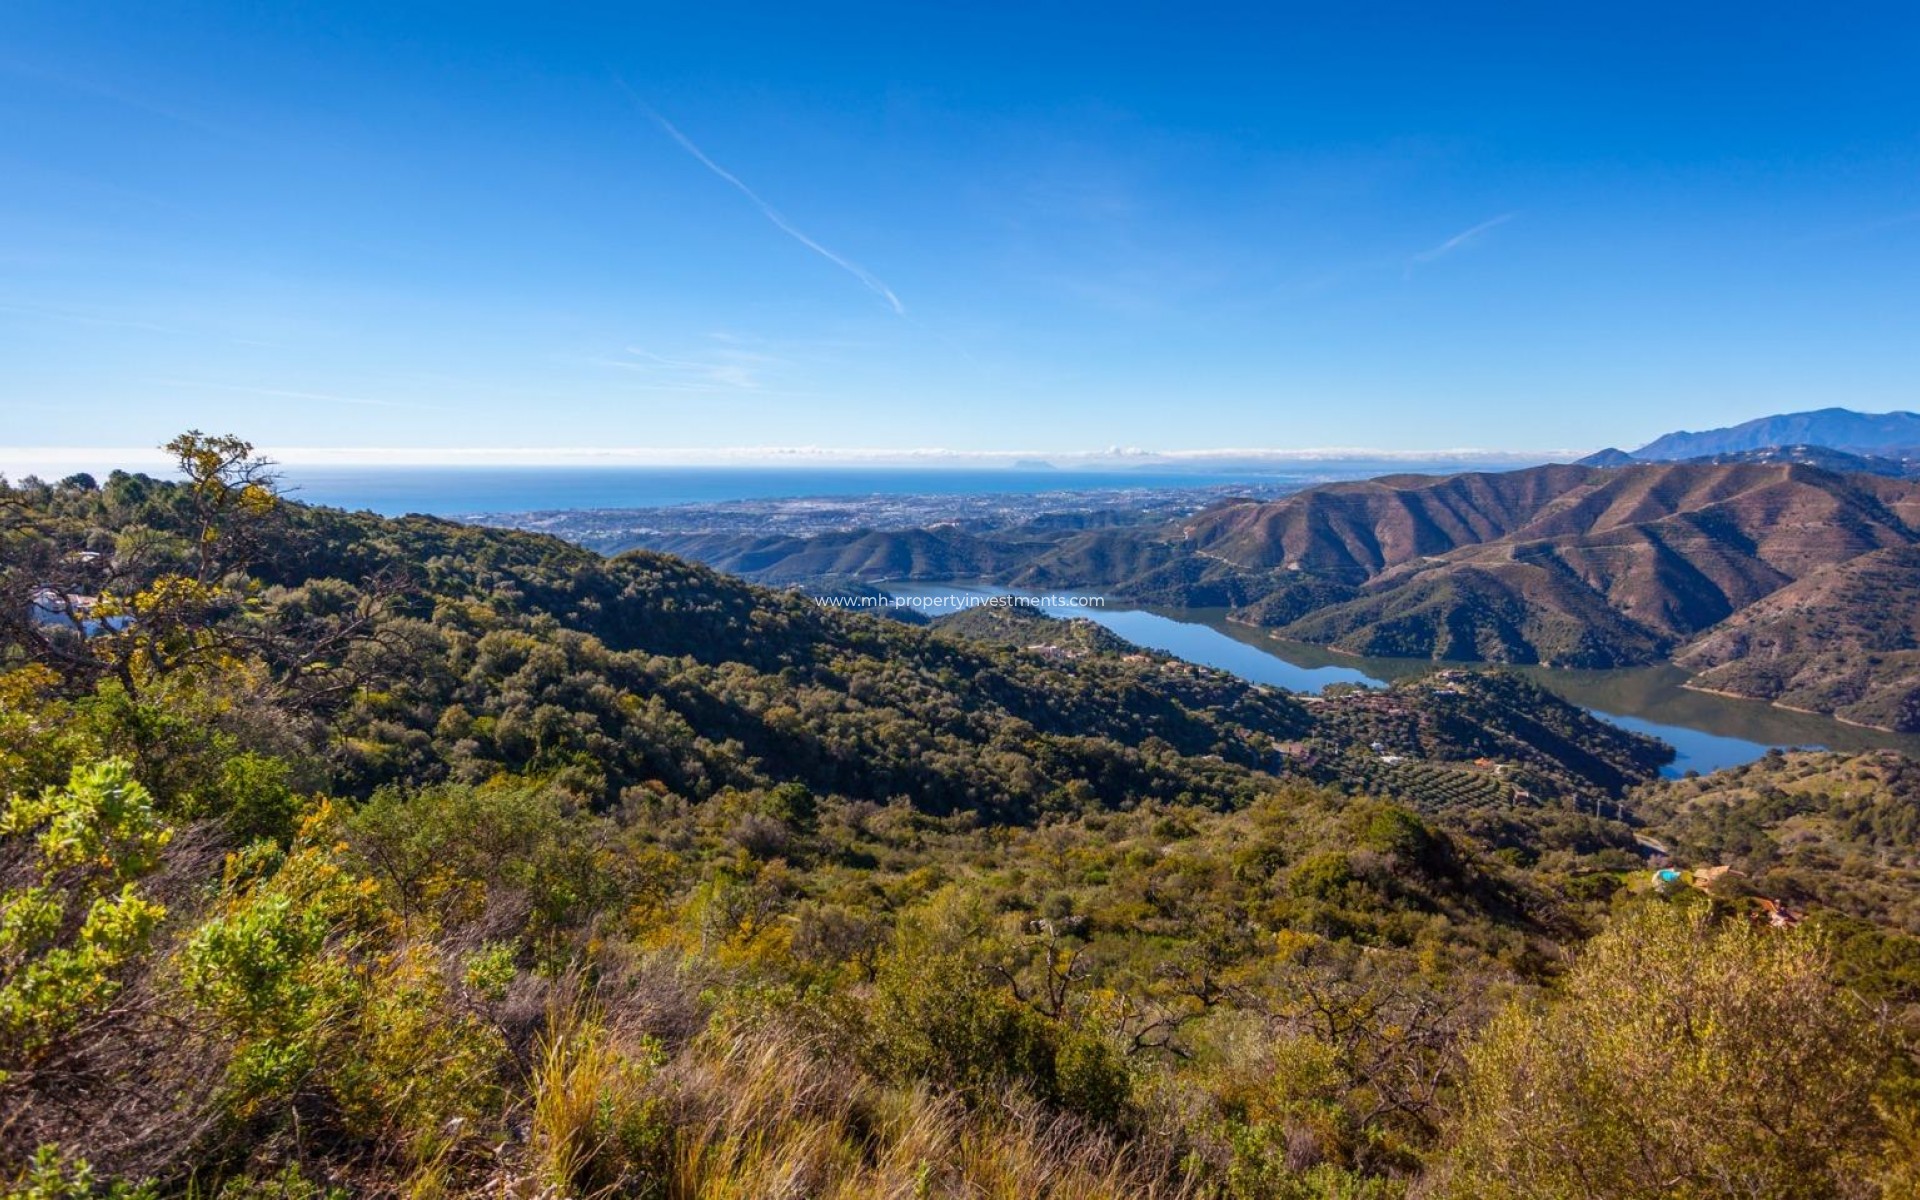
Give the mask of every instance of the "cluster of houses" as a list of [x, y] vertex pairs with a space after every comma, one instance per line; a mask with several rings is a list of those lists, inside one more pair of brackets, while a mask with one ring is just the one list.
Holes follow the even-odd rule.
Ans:
[[1088, 652], [1083, 649], [1072, 647], [1064, 647], [1051, 643], [1037, 643], [1026, 646], [1026, 650], [1037, 655], [1044, 660], [1055, 662], [1068, 661], [1083, 657]]

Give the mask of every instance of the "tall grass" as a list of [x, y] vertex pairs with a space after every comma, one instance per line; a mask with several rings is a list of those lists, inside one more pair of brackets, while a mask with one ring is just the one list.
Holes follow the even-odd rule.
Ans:
[[650, 1048], [642, 1044], [635, 1053], [622, 1048], [594, 1009], [583, 1005], [556, 1008], [538, 1051], [532, 1083], [533, 1100], [529, 1131], [532, 1174], [551, 1196], [656, 1195], [660, 1189], [654, 1153], [665, 1135], [656, 1120], [659, 1104], [649, 1091]]
[[866, 1200], [872, 1198], [966, 1197], [970, 1200], [1093, 1200], [1110, 1197], [1178, 1200], [1192, 1194], [1159, 1157], [1130, 1149], [1081, 1124], [1010, 1095], [998, 1104], [970, 1109], [956, 1099], [936, 1096], [921, 1086], [888, 1085], [869, 1078], [777, 1030], [760, 1030], [711, 1039], [672, 1065], [677, 1113], [666, 1196], [673, 1200]]

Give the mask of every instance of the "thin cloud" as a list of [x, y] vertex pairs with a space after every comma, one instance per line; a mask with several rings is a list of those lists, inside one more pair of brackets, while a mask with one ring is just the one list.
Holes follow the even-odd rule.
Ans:
[[1509, 212], [1489, 219], [1458, 233], [1436, 245], [1413, 255], [1407, 261], [1405, 274], [1410, 277], [1416, 267], [1439, 260], [1471, 245], [1492, 230], [1516, 218], [1519, 214], [1515, 212]]
[[758, 390], [761, 386], [759, 372], [765, 366], [778, 364], [778, 360], [768, 356], [745, 351], [729, 351], [719, 358], [710, 360], [668, 357], [636, 346], [626, 348], [632, 359], [600, 359], [608, 365], [650, 374], [681, 385], [699, 384], [705, 387], [738, 390]]
[[663, 116], [650, 106], [622, 82], [620, 86], [648, 116], [683, 149], [714, 174], [732, 186], [753, 203], [770, 223], [797, 242], [842, 269], [884, 300], [897, 315], [906, 316], [906, 309], [890, 287], [862, 267], [823, 245], [796, 227], [782, 214], [736, 176], [713, 160], [694, 142]]

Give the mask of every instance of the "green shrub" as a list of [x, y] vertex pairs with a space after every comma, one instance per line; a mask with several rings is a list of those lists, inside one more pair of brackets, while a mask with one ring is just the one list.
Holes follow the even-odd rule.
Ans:
[[1365, 848], [1394, 855], [1412, 864], [1427, 865], [1437, 849], [1435, 832], [1420, 818], [1404, 809], [1391, 806], [1380, 806], [1367, 821], [1361, 833], [1360, 844]]
[[485, 1001], [497, 1002], [503, 999], [517, 972], [515, 943], [507, 940], [488, 943], [468, 957], [463, 968], [462, 979], [468, 989]]
[[398, 1147], [416, 1164], [432, 1163], [480, 1130], [481, 1123], [500, 1109], [498, 1076], [508, 1051], [498, 1031], [452, 1003], [437, 954], [429, 947], [413, 947], [376, 970], [369, 981], [355, 1027], [340, 1044], [333, 1064], [325, 1073], [325, 1087], [336, 1097], [349, 1132]]
[[927, 955], [895, 952], [882, 964], [870, 1009], [868, 1056], [875, 1069], [884, 1076], [900, 1079], [923, 1079], [975, 1099], [987, 1098], [1012, 1082], [1046, 1097], [1056, 1093], [1055, 1040], [1048, 1022], [1015, 1000], [981, 963], [959, 953]]
[[1823, 939], [1804, 930], [1780, 931], [1742, 921], [1715, 924], [1706, 912], [1650, 903], [1623, 914], [1584, 950], [1567, 981], [1565, 1000], [1546, 1007], [1510, 1007], [1468, 1052], [1469, 1073], [1445, 1195], [1481, 1200], [1549, 1196], [1710, 1198], [1735, 1194], [1767, 1200], [1834, 1200], [1861, 1194], [1855, 1184], [1877, 1173], [1886, 1129], [1875, 1095], [1890, 1049], [1885, 1033], [1862, 1003], [1832, 984], [1830, 953]]
[[31, 842], [29, 869], [38, 882], [0, 892], [0, 1045], [0, 1078], [48, 1049], [83, 1020], [104, 1010], [123, 989], [122, 973], [145, 948], [167, 910], [140, 892], [136, 881], [156, 868], [173, 832], [156, 816], [151, 795], [133, 778], [130, 765], [119, 759], [75, 769], [66, 788], [48, 789], [35, 798], [13, 797], [0, 812], [0, 843]]
[[1105, 1030], [1091, 1024], [1064, 1032], [1059, 1038], [1054, 1058], [1054, 1098], [1061, 1107], [1106, 1125], [1122, 1125], [1133, 1113], [1133, 1078], [1125, 1057]]
[[309, 1180], [295, 1163], [289, 1163], [277, 1174], [261, 1178], [245, 1178], [228, 1181], [218, 1192], [218, 1200], [349, 1200], [349, 1194], [345, 1189], [324, 1187]]
[[1314, 854], [1303, 859], [1293, 867], [1288, 877], [1288, 890], [1298, 898], [1331, 902], [1339, 900], [1355, 877], [1351, 861], [1345, 852], [1330, 850]]
[[326, 808], [310, 816], [288, 852], [262, 841], [227, 858], [222, 898], [209, 918], [190, 938], [180, 958], [186, 995], [232, 1040], [234, 1051], [228, 1069], [229, 1100], [238, 1116], [250, 1117], [290, 1098], [338, 1045], [366, 997], [369, 979], [363, 958], [388, 929], [371, 881], [353, 876], [338, 859], [342, 847], [327, 843], [334, 824]]

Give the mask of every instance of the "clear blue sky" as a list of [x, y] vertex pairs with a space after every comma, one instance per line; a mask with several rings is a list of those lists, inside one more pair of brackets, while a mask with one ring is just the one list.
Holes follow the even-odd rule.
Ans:
[[627, 3], [618, 5], [97, 3], [14, 0], [0, 15], [0, 446], [149, 445], [188, 425], [241, 432], [267, 447], [818, 446], [1082, 449], [1096, 447], [1590, 447], [1831, 403], [1876, 411], [1920, 406], [1920, 13], [1912, 5], [1335, 4]]

